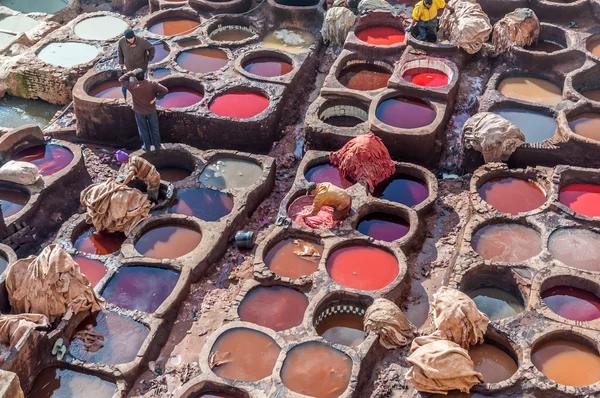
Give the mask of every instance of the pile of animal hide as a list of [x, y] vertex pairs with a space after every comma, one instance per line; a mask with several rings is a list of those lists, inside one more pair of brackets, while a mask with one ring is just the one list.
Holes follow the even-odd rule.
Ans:
[[492, 26], [488, 16], [483, 11], [480, 6], [476, 1], [460, 0], [449, 1], [449, 6], [453, 8], [455, 12], [445, 9], [440, 19], [439, 26], [438, 39], [442, 41], [446, 40], [456, 47], [461, 48], [469, 54], [476, 54], [488, 40], [492, 30]]
[[513, 152], [521, 145], [525, 143], [525, 137], [519, 128], [506, 119], [496, 114], [488, 112], [482, 112], [474, 115], [464, 124], [462, 132], [462, 138], [463, 146], [468, 149], [473, 149], [482, 153], [485, 163], [494, 162], [507, 161]]
[[413, 338], [416, 332], [416, 328], [403, 314], [399, 307], [391, 301], [383, 298], [378, 298], [373, 303], [366, 311], [364, 319], [364, 328], [367, 333], [376, 333], [379, 337], [380, 344], [387, 349], [393, 349], [405, 346], [409, 344]]
[[540, 32], [540, 22], [537, 16], [531, 9], [525, 8], [520, 8], [508, 14], [494, 25], [492, 37], [492, 44], [496, 53], [501, 54], [508, 51], [514, 46], [526, 47], [531, 45], [538, 40]]

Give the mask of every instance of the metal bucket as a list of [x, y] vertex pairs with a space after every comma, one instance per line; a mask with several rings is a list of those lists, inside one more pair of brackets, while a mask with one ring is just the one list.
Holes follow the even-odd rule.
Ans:
[[240, 249], [249, 249], [253, 248], [254, 244], [254, 232], [252, 231], [238, 231], [235, 235], [235, 242], [236, 246]]

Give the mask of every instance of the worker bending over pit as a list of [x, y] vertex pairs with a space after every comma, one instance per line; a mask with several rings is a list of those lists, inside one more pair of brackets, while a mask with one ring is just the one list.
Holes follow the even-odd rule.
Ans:
[[330, 183], [310, 183], [307, 189], [307, 195], [315, 195], [311, 212], [308, 216], [316, 216], [323, 206], [331, 206], [334, 210], [332, 217], [333, 221], [341, 221], [347, 217], [351, 209], [352, 199], [350, 195], [345, 190]]
[[438, 20], [438, 10], [443, 9], [447, 7], [452, 13], [453, 11], [452, 7], [446, 6], [445, 0], [420, 0], [414, 7], [412, 14], [413, 19], [412, 26], [413, 28], [416, 24], [418, 40], [436, 43], [437, 39], [437, 34], [439, 21]]
[[149, 199], [155, 202], [158, 202], [158, 198], [160, 186], [160, 175], [154, 166], [146, 160], [137, 156], [130, 156], [123, 151], [116, 151], [116, 159], [122, 163], [127, 163], [128, 169], [128, 173], [123, 182], [126, 186], [132, 179], [136, 178], [144, 181], [147, 186], [147, 192]]

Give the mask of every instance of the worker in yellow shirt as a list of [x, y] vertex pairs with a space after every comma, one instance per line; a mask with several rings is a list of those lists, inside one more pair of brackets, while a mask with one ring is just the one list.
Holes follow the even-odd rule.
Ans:
[[[422, 41], [436, 42], [437, 38], [438, 22], [438, 10], [445, 8], [446, 4], [445, 0], [421, 0], [415, 5], [412, 14], [413, 20], [412, 27], [416, 25], [418, 33], [418, 39]], [[452, 13], [452, 8], [448, 7]]]

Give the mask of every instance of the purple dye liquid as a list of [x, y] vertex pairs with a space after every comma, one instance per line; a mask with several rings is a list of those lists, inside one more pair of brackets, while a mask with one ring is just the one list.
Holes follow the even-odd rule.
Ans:
[[423, 181], [417, 178], [408, 175], [396, 174], [389, 179], [383, 182], [376, 187], [373, 196], [386, 200], [402, 204], [411, 207], [417, 205], [426, 200], [429, 195], [428, 185]]
[[586, 290], [567, 286], [557, 286], [547, 290], [542, 293], [542, 298], [545, 304], [554, 312], [564, 318], [577, 321], [591, 321], [600, 318], [600, 298], [596, 295]]
[[172, 205], [167, 211], [167, 213], [182, 214], [196, 217], [205, 221], [216, 221], [230, 213], [233, 207], [233, 199], [225, 193], [215, 190], [207, 188], [186, 188], [178, 191], [177, 196]]
[[173, 87], [169, 87], [169, 93], [163, 98], [157, 101], [157, 105], [167, 109], [174, 108], [182, 108], [190, 106], [195, 104], [199, 102], [203, 99], [203, 93], [195, 89], [189, 87], [181, 86], [175, 86]]
[[54, 174], [68, 166], [74, 158], [74, 156], [72, 152], [66, 148], [55, 144], [48, 144], [31, 147], [21, 151], [14, 156], [12, 160], [28, 162], [37, 166], [42, 176], [48, 176]]
[[312, 182], [318, 183], [329, 182], [337, 186], [345, 189], [353, 185], [349, 180], [342, 176], [340, 170], [336, 167], [329, 164], [326, 164], [313, 167], [306, 172], [305, 177], [307, 181]]
[[400, 217], [385, 213], [371, 213], [360, 220], [357, 226], [357, 230], [361, 233], [376, 239], [391, 242], [401, 238], [407, 234], [410, 228], [409, 223], [404, 219]]
[[153, 58], [150, 62], [150, 64], [157, 63], [165, 59], [170, 53], [170, 49], [168, 45], [166, 43], [162, 42], [157, 42], [153, 45], [155, 49], [155, 55]]
[[430, 125], [436, 119], [436, 111], [430, 105], [423, 101], [415, 98], [396, 97], [388, 99], [379, 104], [376, 110], [376, 115], [377, 119], [386, 124], [398, 128], [411, 129], [423, 127]]

